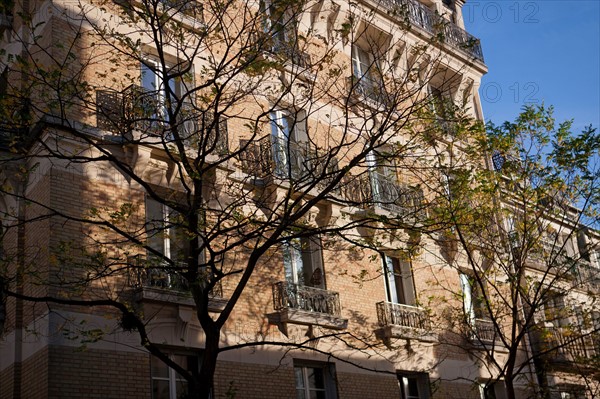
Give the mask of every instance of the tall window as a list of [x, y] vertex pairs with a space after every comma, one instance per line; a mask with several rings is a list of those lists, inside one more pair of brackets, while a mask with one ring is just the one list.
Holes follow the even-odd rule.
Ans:
[[185, 229], [181, 226], [182, 221], [178, 213], [172, 209], [148, 196], [146, 198], [146, 221], [147, 245], [165, 257], [178, 262], [185, 262], [190, 252], [190, 248]]
[[481, 399], [506, 399], [506, 390], [503, 381], [486, 381], [488, 382], [483, 382], [479, 384], [480, 395]]
[[325, 289], [325, 278], [323, 268], [323, 264], [321, 246], [320, 240], [318, 236], [308, 238], [294, 239], [286, 241], [283, 246], [283, 253], [286, 282], [296, 284], [302, 286], [308, 286]]
[[275, 166], [275, 174], [280, 177], [293, 178], [299, 178], [306, 170], [306, 145], [307, 141], [306, 122], [306, 116], [304, 111], [298, 111], [294, 113], [282, 110], [277, 110], [270, 113], [272, 145], [273, 154]]
[[547, 299], [542, 303], [545, 322], [548, 327], [567, 327], [570, 323], [567, 313], [566, 306], [563, 294], [557, 291], [549, 291], [546, 293]]
[[285, 51], [290, 48], [295, 48], [296, 42], [296, 22], [295, 11], [292, 6], [292, 2], [277, 0], [266, 0], [261, 3], [261, 9], [265, 16], [263, 27], [266, 33], [270, 34], [273, 39], [273, 51], [281, 50]]
[[403, 372], [398, 372], [397, 375], [402, 399], [429, 399], [429, 376], [425, 373]]
[[327, 363], [321, 363], [311, 362], [307, 363], [295, 361], [294, 368], [296, 385], [297, 399], [333, 399], [337, 398], [337, 392], [335, 382], [335, 369], [333, 364]]
[[[141, 91], [136, 99], [136, 113], [142, 113], [136, 116], [141, 119], [140, 123], [145, 124], [145, 128], [152, 129], [159, 129], [163, 123], [170, 122], [167, 107], [167, 101], [168, 95], [171, 102], [172, 110], [188, 91], [186, 87], [191, 85], [187, 84], [185, 80], [192, 80], [193, 73], [185, 74], [188, 79], [179, 76], [167, 79], [167, 73], [172, 73], [170, 64], [163, 66], [158, 60], [151, 58], [145, 58], [140, 66], [141, 80]], [[188, 136], [195, 131], [195, 121], [188, 115], [192, 110], [187, 104], [183, 104], [178, 114], [181, 125], [180, 134], [183, 136], [187, 134]]]
[[384, 89], [381, 80], [378, 76], [378, 72], [376, 64], [374, 60], [373, 54], [367, 51], [359, 45], [355, 44], [352, 47], [352, 72], [356, 83], [355, 88], [359, 94], [375, 100], [379, 99]]
[[[152, 395], [152, 399], [178, 399], [188, 397], [188, 385], [187, 380], [177, 373], [158, 358], [152, 356], [151, 361]], [[195, 356], [183, 354], [170, 354], [170, 359], [185, 369], [193, 375], [197, 375], [199, 370], [199, 358]]]
[[483, 319], [487, 318], [486, 316], [485, 299], [480, 282], [476, 280], [476, 278], [467, 274], [462, 273], [459, 275], [460, 279], [461, 287], [463, 294], [463, 300], [465, 316], [471, 325], [475, 325], [475, 318]]
[[389, 302], [399, 304], [404, 304], [414, 306], [416, 303], [416, 298], [412, 273], [410, 263], [396, 258], [385, 255], [383, 255], [382, 259], [386, 293], [386, 300]]

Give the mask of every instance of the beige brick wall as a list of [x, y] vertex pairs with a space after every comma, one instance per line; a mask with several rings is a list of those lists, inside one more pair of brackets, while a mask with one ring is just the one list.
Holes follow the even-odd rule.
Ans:
[[50, 364], [48, 376], [49, 385], [48, 398], [65, 399], [96, 398], [100, 399], [141, 398], [151, 398], [151, 385], [149, 355], [142, 352], [138, 353], [88, 349], [89, 350], [78, 350], [77, 348], [52, 346], [49, 350], [50, 358]]

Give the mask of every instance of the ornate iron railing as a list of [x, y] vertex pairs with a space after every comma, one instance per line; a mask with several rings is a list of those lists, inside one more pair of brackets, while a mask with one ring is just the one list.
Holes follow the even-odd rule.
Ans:
[[391, 325], [411, 328], [425, 330], [431, 330], [430, 318], [426, 311], [422, 308], [401, 304], [392, 303], [384, 301], [376, 304], [379, 325], [383, 327]]
[[563, 359], [570, 362], [577, 362], [600, 355], [599, 346], [600, 343], [597, 336], [593, 334], [584, 335], [571, 332], [563, 328], [556, 327], [548, 328], [546, 339], [547, 349], [555, 349], [557, 354]]
[[347, 83], [348, 91], [363, 98], [368, 99], [378, 104], [384, 105], [393, 106], [393, 94], [386, 92], [385, 85], [382, 79], [376, 79], [371, 76], [366, 75], [359, 77], [353, 75], [348, 78]]
[[278, 282], [273, 285], [273, 296], [274, 310], [279, 311], [286, 309], [292, 309], [323, 314], [336, 317], [341, 317], [341, 309], [339, 295], [337, 292], [306, 286], [299, 285], [287, 282]]
[[493, 321], [485, 319], [475, 319], [473, 327], [475, 336], [475, 340], [486, 342], [494, 342], [497, 336], [495, 326]]
[[424, 199], [422, 191], [416, 188], [397, 183], [394, 178], [386, 176], [377, 172], [371, 172], [360, 176], [347, 176], [342, 187], [344, 195], [348, 201], [355, 204], [360, 207], [378, 207], [393, 213], [399, 216], [414, 216], [418, 218], [422, 218], [424, 211]]
[[596, 292], [600, 291], [600, 268], [593, 265], [589, 262], [583, 259], [580, 259], [575, 262], [575, 264], [571, 270], [573, 275], [573, 285], [579, 287], [580, 287]]
[[[153, 288], [162, 289], [185, 293], [190, 291], [188, 280], [181, 275], [178, 269], [184, 270], [185, 266], [177, 263], [171, 264], [154, 256], [146, 257], [139, 255], [128, 258], [128, 286], [135, 288]], [[223, 297], [222, 284], [216, 284], [209, 294], [214, 297]], [[209, 273], [205, 272], [198, 278], [207, 282], [209, 278]]]
[[309, 183], [317, 180], [322, 185], [328, 184], [335, 175], [338, 169], [337, 160], [326, 153], [320, 151], [313, 147], [307, 142], [294, 142], [269, 135], [254, 141], [240, 140], [240, 148], [244, 149], [240, 154], [241, 170], [250, 175], [263, 178], [269, 175], [274, 175], [278, 178]]
[[[121, 92], [110, 90], [100, 90], [96, 91], [97, 111], [97, 126], [102, 129], [116, 133], [126, 132], [135, 129], [151, 135], [165, 135], [166, 140], [173, 140], [164, 102], [157, 91], [149, 91], [137, 85], [131, 85]], [[206, 153], [213, 153], [221, 156], [229, 154], [227, 120], [221, 117], [218, 122], [214, 123], [209, 113], [203, 113], [191, 103], [183, 102], [176, 115], [178, 133], [186, 146], [197, 149], [201, 144]]]
[[379, 2], [392, 11], [393, 14], [406, 22], [406, 23], [420, 28], [444, 42], [462, 51], [476, 59], [482, 62], [484, 61], [480, 40], [455, 24], [445, 19], [435, 11], [429, 8], [418, 0], [379, 0]]
[[307, 53], [303, 51], [298, 48], [297, 43], [289, 42], [275, 38], [273, 40], [272, 53], [277, 56], [281, 57], [285, 60], [289, 60], [293, 64], [303, 68], [309, 67], [310, 63], [310, 57]]

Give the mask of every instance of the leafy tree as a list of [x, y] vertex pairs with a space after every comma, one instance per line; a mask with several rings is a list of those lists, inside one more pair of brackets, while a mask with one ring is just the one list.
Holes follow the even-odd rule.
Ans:
[[[435, 281], [464, 303], [464, 307], [450, 316], [457, 320], [463, 318], [466, 329], [455, 334], [447, 332], [446, 339], [467, 350], [496, 376], [488, 381], [486, 389], [493, 389], [493, 383], [505, 384], [508, 399], [520, 396], [515, 384], [526, 379], [537, 397], [550, 397], [553, 388], [548, 383], [548, 375], [563, 371], [578, 374], [588, 391], [595, 395], [599, 387], [589, 379], [590, 370], [597, 370], [598, 328], [596, 299], [599, 286], [598, 259], [598, 203], [600, 170], [598, 166], [600, 138], [595, 128], [589, 127], [579, 134], [572, 131], [572, 120], [557, 124], [553, 116], [553, 108], [542, 106], [525, 106], [516, 120], [498, 126], [490, 123], [487, 128], [487, 136], [472, 145], [470, 150], [472, 157], [484, 152], [490, 159], [489, 168], [471, 168], [469, 158], [445, 160], [450, 177], [447, 191], [439, 196], [441, 202], [435, 216], [450, 223], [437, 236], [447, 250], [444, 260], [457, 269], [463, 289], [457, 291], [457, 285], [443, 280]], [[465, 340], [457, 339], [457, 335], [465, 336]]]

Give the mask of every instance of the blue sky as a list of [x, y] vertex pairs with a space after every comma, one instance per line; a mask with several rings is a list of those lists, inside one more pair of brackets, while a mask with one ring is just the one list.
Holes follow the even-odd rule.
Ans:
[[481, 39], [486, 63], [490, 71], [483, 79], [480, 91], [485, 119], [498, 123], [514, 119], [524, 104], [533, 103], [554, 105], [556, 120], [575, 119], [574, 127], [575, 133], [590, 124], [600, 129], [600, 0], [549, 0], [527, 1], [504, 0], [500, 1], [468, 0], [462, 9], [467, 31]]

